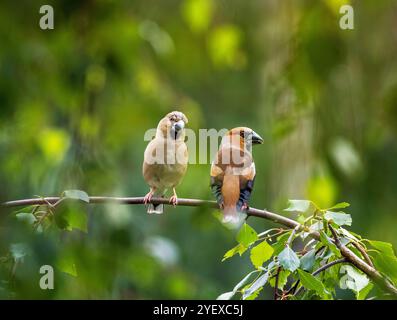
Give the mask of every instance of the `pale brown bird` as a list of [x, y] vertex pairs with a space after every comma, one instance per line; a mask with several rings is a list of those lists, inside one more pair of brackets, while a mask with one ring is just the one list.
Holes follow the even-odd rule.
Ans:
[[149, 142], [144, 154], [143, 169], [143, 176], [145, 180], [150, 187], [150, 191], [144, 198], [144, 203], [148, 205], [147, 212], [160, 214], [163, 213], [163, 204], [159, 204], [155, 205], [150, 203], [153, 196], [157, 196], [164, 197], [165, 193], [168, 189], [172, 189], [173, 195], [168, 201], [175, 206], [178, 202], [178, 200], [175, 188], [180, 184], [187, 170], [188, 158], [188, 151], [185, 142], [185, 126], [188, 122], [187, 117], [182, 112], [174, 111], [169, 113], [158, 123], [155, 138]]
[[220, 207], [223, 211], [223, 223], [228, 224], [232, 227], [236, 227], [241, 224], [244, 213], [248, 207], [248, 203], [253, 189], [256, 172], [252, 154], [252, 144], [262, 144], [263, 140], [259, 135], [250, 128], [242, 127], [238, 127], [231, 130], [223, 137], [219, 148], [211, 167], [211, 189]]

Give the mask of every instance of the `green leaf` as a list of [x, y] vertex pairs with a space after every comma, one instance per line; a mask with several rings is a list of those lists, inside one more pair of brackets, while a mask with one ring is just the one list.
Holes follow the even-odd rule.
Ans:
[[304, 215], [302, 214], [298, 216], [297, 221], [299, 223], [303, 225], [304, 224], [306, 219]]
[[311, 249], [313, 250], [308, 251], [305, 255], [301, 257], [300, 262], [301, 269], [302, 269], [306, 271], [311, 271], [314, 265], [315, 261], [315, 254], [316, 250], [315, 249]]
[[298, 271], [301, 282], [304, 287], [309, 290], [313, 290], [321, 297], [327, 299], [329, 294], [327, 292], [325, 287], [322, 282], [315, 277], [309, 273], [306, 272], [299, 269]]
[[[278, 289], [283, 289], [286, 284], [287, 284], [288, 278], [291, 273], [289, 270], [281, 269], [280, 273], [279, 271], [278, 282]], [[269, 284], [274, 288], [275, 284], [276, 277], [272, 277], [269, 281], [268, 279]]]
[[300, 212], [304, 213], [308, 211], [311, 208], [312, 202], [308, 200], [289, 200], [289, 207], [283, 210], [285, 211]]
[[311, 225], [310, 224], [309, 231], [312, 232], [316, 232], [316, 231], [318, 232], [324, 229], [323, 223], [319, 221], [316, 222]]
[[250, 257], [252, 264], [256, 267], [254, 268], [258, 268], [263, 265], [263, 263], [270, 259], [271, 258], [274, 251], [274, 250], [266, 241], [262, 241], [261, 243], [257, 245], [253, 248], [252, 247]]
[[380, 251], [386, 255], [395, 256], [392, 244], [385, 242], [379, 241], [369, 240], [369, 242], [373, 248]]
[[239, 231], [236, 239], [239, 243], [245, 247], [249, 247], [252, 243], [256, 241], [258, 238], [256, 231], [251, 227], [247, 224], [245, 222]]
[[16, 216], [17, 220], [21, 221], [29, 225], [31, 225], [38, 220], [36, 218], [32, 213], [28, 213], [20, 212], [21, 213], [17, 213]]
[[227, 251], [223, 257], [222, 262], [238, 253], [240, 256], [248, 249], [239, 243], [238, 245]]
[[327, 211], [324, 216], [327, 221], [332, 221], [339, 226], [346, 225], [351, 226], [352, 222], [352, 219], [350, 214], [348, 214], [341, 212], [337, 212]]
[[68, 191], [64, 191], [63, 196], [65, 198], [79, 200], [89, 203], [90, 202], [88, 194], [86, 192], [79, 190], [66, 190]]
[[300, 261], [298, 257], [294, 251], [288, 246], [278, 255], [278, 260], [281, 266], [286, 269], [292, 272], [294, 272], [300, 265]]
[[339, 203], [335, 205], [330, 208], [327, 209], [327, 210], [342, 209], [350, 206], [350, 204], [346, 202], [343, 202]]
[[284, 248], [287, 241], [290, 235], [291, 231], [290, 231], [283, 234], [278, 237], [276, 242], [272, 244], [272, 248], [274, 249], [274, 255], [278, 255]]
[[235, 292], [231, 291], [232, 292], [227, 292], [220, 295], [215, 299], [217, 300], [229, 300], [234, 296]]
[[74, 229], [78, 229], [84, 232], [87, 232], [88, 217], [86, 212], [72, 208], [65, 213], [64, 217], [67, 223], [66, 230], [72, 231]]
[[336, 256], [340, 256], [340, 253], [337, 247], [333, 242], [329, 236], [323, 231], [321, 231], [320, 234], [320, 239], [321, 243], [322, 243], [330, 249]]
[[393, 247], [390, 243], [378, 241], [369, 241], [372, 247], [378, 251], [372, 252], [374, 251], [369, 252], [370, 255], [376, 268], [383, 273], [393, 280], [394, 283], [397, 283], [397, 258], [394, 253]]
[[218, 296], [217, 300], [230, 300], [241, 287], [245, 284], [246, 284], [251, 275], [258, 272], [258, 270], [254, 270], [245, 276], [233, 289], [233, 291], [224, 293], [219, 296]]
[[268, 280], [269, 276], [268, 272], [267, 272], [262, 275], [254, 282], [252, 283], [250, 287], [244, 290], [243, 296], [243, 300], [244, 300], [250, 296], [259, 289], [263, 287], [266, 283]]
[[69, 252], [64, 252], [58, 259], [57, 263], [57, 267], [63, 272], [73, 276], [75, 277], [78, 275], [76, 266], [75, 261], [73, 255]]
[[340, 232], [345, 238], [356, 241], [359, 241], [359, 238], [356, 236], [351, 232], [350, 232], [343, 228], [340, 228], [339, 230]]
[[357, 293], [364, 289], [369, 283], [369, 280], [367, 276], [356, 269], [349, 265], [343, 265], [340, 269], [340, 274], [345, 274], [340, 280], [340, 285], [341, 289], [345, 289], [347, 288], [352, 290]]
[[251, 300], [255, 300], [259, 294], [260, 292], [263, 288], [262, 287], [260, 288], [254, 292], [249, 296], [244, 299], [245, 300], [247, 301]]
[[242, 286], [246, 284], [248, 280], [251, 276], [253, 274], [258, 272], [259, 271], [255, 270], [253, 271], [248, 274], [233, 288], [233, 292], [237, 292]]
[[366, 287], [359, 291], [356, 295], [356, 299], [359, 300], [365, 300], [367, 296], [372, 289], [373, 287], [373, 285], [370, 281]]

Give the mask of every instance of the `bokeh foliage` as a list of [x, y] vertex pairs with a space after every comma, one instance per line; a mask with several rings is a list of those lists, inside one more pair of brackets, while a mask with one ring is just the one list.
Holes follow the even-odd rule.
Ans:
[[[243, 125], [251, 127], [265, 138], [265, 144], [253, 150], [258, 174], [251, 206], [280, 210], [286, 206], [286, 199], [309, 198], [324, 208], [342, 200], [350, 202], [355, 231], [372, 239], [380, 239], [397, 245], [396, 231], [397, 151], [397, 52], [396, 3], [392, 0], [371, 1], [313, 0], [241, 0], [94, 1], [62, 0], [46, 1], [55, 9], [55, 30], [42, 31], [38, 26], [40, 1], [1, 1], [0, 13], [0, 199], [5, 200], [59, 194], [66, 189], [81, 189], [92, 195], [141, 196], [148, 191], [141, 174], [145, 130], [155, 126], [160, 118], [169, 111], [177, 108], [188, 116], [190, 128], [228, 128]], [[87, 213], [87, 233], [78, 229], [61, 233], [32, 234], [26, 226], [10, 218], [9, 211], [1, 212], [0, 241], [0, 256], [6, 255], [12, 244], [25, 244], [24, 252], [29, 252], [15, 274], [13, 293], [19, 298], [213, 298], [231, 288], [247, 271], [248, 259], [233, 259], [220, 263], [226, 248], [230, 248], [235, 236], [214, 218], [211, 210], [203, 208], [168, 208], [163, 216], [148, 217], [141, 206], [98, 206], [64, 208], [65, 212]], [[191, 165], [178, 193], [182, 197], [210, 199], [209, 165]], [[78, 277], [56, 271], [55, 291], [43, 291], [37, 286], [41, 264], [69, 265], [72, 259]], [[355, 8], [355, 30], [339, 29], [339, 5], [350, 2]], [[260, 230], [272, 226], [262, 221], [249, 221]], [[1, 282], [0, 297], [9, 297], [7, 285]], [[0, 282], [8, 277], [8, 269], [0, 270]]]

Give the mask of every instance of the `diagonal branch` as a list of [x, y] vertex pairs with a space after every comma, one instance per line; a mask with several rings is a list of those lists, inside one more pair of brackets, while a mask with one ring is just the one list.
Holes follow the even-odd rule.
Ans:
[[[397, 288], [386, 278], [382, 275], [373, 267], [357, 256], [348, 248], [340, 242], [335, 230], [330, 225], [330, 229], [334, 237], [334, 240], [342, 255], [349, 262], [363, 272], [383, 289], [397, 298]], [[254, 208], [247, 208], [247, 215], [262, 218], [298, 231], [303, 229], [305, 227], [293, 220], [275, 213], [271, 212], [266, 209], [262, 210]], [[144, 198], [142, 197], [102, 197], [94, 196], [89, 198], [91, 204], [95, 204], [114, 203], [122, 205], [132, 205], [143, 204]], [[10, 201], [3, 203], [3, 207], [12, 207], [38, 205], [42, 205], [55, 204], [63, 198], [59, 197], [48, 197], [46, 198], [38, 198]], [[213, 208], [219, 208], [216, 202], [212, 201], [197, 199], [178, 198], [178, 206], [190, 206], [194, 207], [201, 206], [205, 206]], [[169, 200], [165, 198], [153, 198], [151, 203], [158, 204], [169, 204]], [[310, 232], [309, 235], [314, 239], [319, 240], [320, 236], [318, 232]]]

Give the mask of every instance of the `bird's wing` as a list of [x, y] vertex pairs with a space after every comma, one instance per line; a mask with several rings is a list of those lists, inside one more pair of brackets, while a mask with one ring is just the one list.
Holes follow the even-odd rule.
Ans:
[[[253, 163], [251, 154], [243, 151], [239, 148], [229, 145], [223, 145], [219, 150], [211, 167], [211, 186], [212, 192], [216, 198], [219, 205], [236, 208], [247, 202], [251, 193], [253, 184], [252, 181], [255, 175], [255, 166]], [[242, 157], [242, 163], [237, 157]]]
[[221, 190], [222, 190], [222, 187], [224, 175], [222, 168], [213, 162], [211, 166], [210, 179], [211, 190], [217, 201], [219, 205], [223, 205], [223, 198]]
[[256, 163], [252, 162], [250, 167], [249, 167], [244, 170], [240, 176], [240, 196], [238, 201], [237, 208], [240, 209], [245, 204], [247, 205], [250, 198], [253, 190], [256, 172], [255, 168], [255, 164]]
[[150, 141], [145, 150], [144, 154], [144, 158], [142, 170], [143, 172], [143, 176], [145, 180], [150, 187], [158, 187], [159, 177], [162, 175], [163, 167], [161, 164], [155, 163], [157, 150], [158, 150], [158, 145], [161, 141], [155, 138], [151, 141]]
[[182, 180], [187, 171], [188, 157], [187, 145], [184, 142], [177, 144], [170, 148], [166, 140], [155, 138], [148, 145], [145, 151], [143, 165], [143, 176], [148, 185], [155, 188], [163, 189], [176, 187]]

